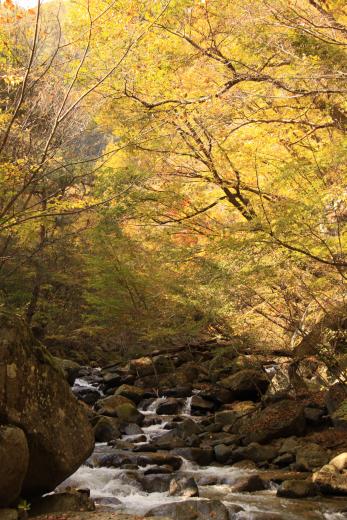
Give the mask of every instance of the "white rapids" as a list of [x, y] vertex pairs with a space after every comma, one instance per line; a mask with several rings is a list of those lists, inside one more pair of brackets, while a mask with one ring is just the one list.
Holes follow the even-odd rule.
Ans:
[[[192, 500], [218, 499], [230, 510], [230, 520], [265, 520], [268, 515], [279, 520], [347, 520], [347, 513], [338, 511], [344, 508], [335, 500], [324, 499], [310, 500], [290, 500], [276, 497], [276, 485], [269, 490], [255, 493], [232, 493], [232, 486], [240, 479], [250, 474], [251, 470], [239, 469], [231, 466], [213, 465], [202, 467], [183, 459], [178, 476], [193, 476], [199, 488], [200, 498]], [[115, 449], [105, 443], [98, 443], [95, 448], [95, 457], [91, 457], [86, 465], [82, 466], [57, 489], [62, 490], [68, 487], [90, 489], [91, 496], [100, 507], [112, 511], [119, 511], [131, 514], [144, 515], [154, 507], [170, 503], [188, 500], [183, 497], [171, 497], [168, 492], [146, 492], [142, 484], [145, 477], [145, 471], [154, 467], [148, 466], [137, 469], [131, 469], [94, 466], [101, 455], [111, 455]], [[158, 406], [166, 400], [163, 396], [154, 400], [148, 406], [139, 408], [149, 422], [154, 418], [155, 424], [141, 427], [147, 441], [135, 443], [138, 448], [168, 432], [165, 427], [170, 421], [170, 416], [160, 416], [156, 414]], [[183, 417], [191, 416], [191, 397], [187, 397], [181, 413]], [[96, 385], [82, 379], [77, 379], [74, 386], [96, 389]], [[123, 435], [122, 440], [130, 442], [136, 441], [137, 435]], [[235, 506], [240, 506], [243, 510], [239, 512], [232, 511]], [[162, 474], [157, 476], [158, 480], [163, 478]]]

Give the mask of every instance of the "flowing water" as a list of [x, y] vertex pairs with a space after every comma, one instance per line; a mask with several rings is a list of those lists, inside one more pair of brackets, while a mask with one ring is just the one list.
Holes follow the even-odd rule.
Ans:
[[[266, 491], [254, 493], [233, 493], [231, 486], [240, 479], [250, 474], [252, 470], [244, 470], [225, 465], [213, 465], [202, 467], [183, 459], [182, 465], [178, 473], [182, 476], [193, 476], [199, 487], [200, 498], [194, 500], [209, 499], [219, 499], [232, 511], [237, 506], [241, 506], [243, 511], [230, 513], [230, 520], [264, 520], [276, 518], [280, 520], [342, 520], [347, 518], [347, 499], [312, 499], [300, 500], [284, 499], [276, 497], [276, 485]], [[149, 493], [143, 490], [142, 481], [151, 466], [147, 466], [136, 470], [110, 467], [99, 467], [98, 462], [102, 456], [114, 453], [115, 448], [104, 443], [96, 445], [94, 453], [84, 466], [79, 468], [77, 472], [61, 485], [58, 489], [63, 489], [68, 486], [90, 489], [92, 497], [100, 507], [132, 514], [145, 514], [153, 507], [174, 502], [188, 500], [182, 497], [171, 497], [168, 492], [153, 492]], [[142, 429], [148, 443], [168, 432], [165, 427], [170, 420], [169, 416], [162, 417], [156, 414], [157, 407], [166, 398], [158, 398], [141, 411], [147, 418], [156, 422]], [[191, 409], [191, 398], [187, 398], [182, 410], [182, 416], [190, 415]], [[136, 435], [124, 435], [121, 440], [128, 441], [136, 440]], [[92, 385], [77, 379], [76, 384], [80, 386]], [[142, 442], [133, 444], [138, 447], [146, 443]]]

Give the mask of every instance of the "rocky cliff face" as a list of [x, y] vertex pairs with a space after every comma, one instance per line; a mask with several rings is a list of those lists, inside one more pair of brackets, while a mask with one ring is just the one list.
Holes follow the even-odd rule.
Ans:
[[[23, 433], [16, 436], [21, 438], [23, 451], [27, 444], [28, 462], [18, 469], [18, 457], [13, 453], [12, 459], [8, 461], [8, 472], [21, 474], [15, 480], [18, 488], [8, 491], [8, 504], [20, 494], [27, 496], [37, 495], [51, 491], [62, 481], [76, 470], [86, 459], [92, 451], [94, 444], [93, 434], [84, 410], [72, 394], [66, 380], [52, 358], [41, 345], [36, 342], [23, 322], [17, 317], [1, 314], [0, 319], [0, 424], [4, 427], [15, 427]], [[5, 435], [0, 435], [0, 449], [5, 447], [6, 439]], [[5, 486], [6, 472], [2, 483], [0, 473], [0, 490]], [[18, 482], [23, 484], [18, 486]]]

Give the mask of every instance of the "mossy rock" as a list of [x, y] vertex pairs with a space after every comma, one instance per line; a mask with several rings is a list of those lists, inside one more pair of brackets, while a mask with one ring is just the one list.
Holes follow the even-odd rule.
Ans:
[[141, 424], [143, 420], [143, 415], [130, 403], [126, 403], [119, 405], [116, 409], [116, 413], [118, 418], [123, 422], [128, 423], [134, 423]]

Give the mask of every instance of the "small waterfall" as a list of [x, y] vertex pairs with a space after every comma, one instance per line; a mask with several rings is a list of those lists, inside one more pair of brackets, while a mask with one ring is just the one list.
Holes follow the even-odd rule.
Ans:
[[72, 389], [73, 390], [81, 389], [81, 388], [93, 390], [99, 390], [98, 387], [99, 385], [95, 383], [91, 383], [86, 380], [82, 378], [77, 378], [75, 381], [73, 386]]
[[191, 416], [191, 410], [192, 400], [192, 396], [191, 396], [186, 399], [184, 406], [182, 410], [182, 415], [186, 415]]
[[139, 407], [139, 412], [140, 410], [142, 414], [147, 415], [152, 415], [156, 414], [157, 409], [160, 404], [166, 401], [166, 397], [161, 397], [156, 399], [145, 409], [144, 410], [142, 406]]

